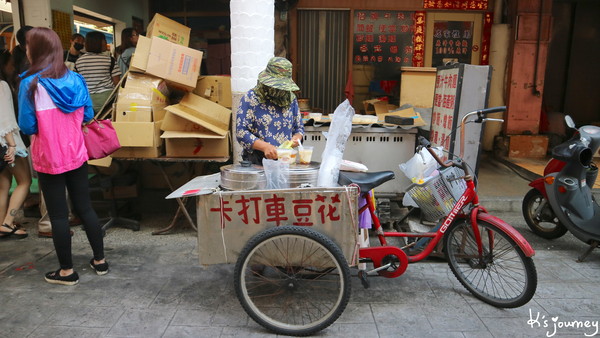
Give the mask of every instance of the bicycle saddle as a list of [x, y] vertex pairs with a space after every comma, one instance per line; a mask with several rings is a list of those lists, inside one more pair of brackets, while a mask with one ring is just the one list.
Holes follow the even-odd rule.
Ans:
[[342, 185], [342, 186], [351, 184], [353, 183], [359, 186], [361, 192], [366, 192], [392, 179], [394, 179], [395, 175], [393, 171], [371, 172], [352, 172], [340, 171], [339, 173], [338, 184]]

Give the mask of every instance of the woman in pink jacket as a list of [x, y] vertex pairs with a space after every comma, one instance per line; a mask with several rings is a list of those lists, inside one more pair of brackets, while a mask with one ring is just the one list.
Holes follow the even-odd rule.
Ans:
[[21, 75], [22, 79], [19, 89], [19, 126], [25, 134], [31, 135], [31, 152], [33, 167], [38, 173], [39, 182], [45, 198], [52, 226], [53, 240], [61, 269], [47, 273], [44, 279], [50, 283], [68, 285], [78, 284], [78, 275], [73, 268], [68, 218], [68, 209], [65, 191], [65, 186], [73, 202], [73, 207], [82, 220], [93, 254], [90, 264], [92, 268], [99, 276], [108, 273], [108, 265], [105, 260], [102, 232], [98, 219], [90, 201], [87, 163], [88, 157], [81, 128], [83, 122], [90, 121], [93, 117], [92, 103], [90, 99], [86, 84], [82, 76], [67, 69], [64, 63], [61, 43], [57, 34], [50, 29], [40, 27], [31, 29], [27, 34], [27, 56], [32, 66]]

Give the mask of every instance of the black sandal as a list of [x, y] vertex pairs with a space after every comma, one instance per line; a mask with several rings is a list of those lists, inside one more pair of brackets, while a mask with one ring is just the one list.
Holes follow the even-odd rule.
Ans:
[[5, 224], [1, 225], [7, 228], [12, 230], [10, 232], [0, 231], [0, 239], [7, 239], [11, 238], [20, 239], [26, 238], [28, 235], [28, 233], [17, 234], [16, 232], [21, 228], [17, 226], [11, 226], [7, 224]]

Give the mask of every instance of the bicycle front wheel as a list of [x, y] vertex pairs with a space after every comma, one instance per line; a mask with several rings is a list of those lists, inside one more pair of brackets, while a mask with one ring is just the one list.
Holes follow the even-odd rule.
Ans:
[[524, 305], [533, 297], [537, 286], [537, 274], [533, 261], [530, 257], [526, 257], [523, 251], [506, 233], [490, 223], [477, 219], [484, 254], [479, 255], [477, 242], [476, 242], [471, 222], [467, 220], [458, 220], [451, 225], [444, 236], [445, 254], [452, 272], [466, 289], [479, 299], [494, 306], [504, 308], [512, 308]]
[[241, 252], [234, 271], [234, 282], [237, 297], [247, 314], [260, 325], [278, 334], [304, 336], [313, 334], [332, 324], [341, 314], [349, 301], [350, 293], [350, 270], [342, 252], [337, 245], [324, 235], [307, 228], [290, 226], [267, 229], [251, 239]]

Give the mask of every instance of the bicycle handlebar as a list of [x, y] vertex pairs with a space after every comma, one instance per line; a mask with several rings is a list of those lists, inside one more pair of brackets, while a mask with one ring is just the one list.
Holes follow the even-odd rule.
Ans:
[[432, 156], [438, 163], [441, 166], [445, 168], [453, 166], [459, 166], [461, 165], [460, 161], [456, 161], [450, 160], [446, 162], [443, 162], [437, 155], [433, 150], [431, 147], [431, 143], [424, 137], [419, 135], [418, 139], [419, 145], [425, 148]]
[[497, 106], [499, 107], [494, 107], [482, 109], [470, 112], [464, 115], [463, 119], [462, 117], [460, 128], [461, 128], [460, 143], [460, 155], [458, 161], [450, 160], [443, 162], [431, 148], [431, 143], [425, 137], [421, 136], [418, 137], [418, 141], [420, 146], [425, 147], [432, 156], [438, 163], [441, 167], [447, 168], [453, 166], [457, 166], [462, 168], [465, 170], [465, 174], [468, 174], [467, 168], [463, 164], [462, 158], [464, 153], [464, 128], [466, 121], [469, 117], [473, 115], [477, 115], [477, 119], [472, 122], [481, 123], [487, 120], [490, 121], [494, 121], [503, 122], [502, 119], [489, 118], [485, 118], [486, 115], [492, 113], [502, 112], [506, 110], [506, 106]]
[[475, 111], [481, 114], [486, 115], [490, 113], [502, 112], [506, 110], [506, 106], [497, 106], [499, 107], [494, 107], [482, 109]]

